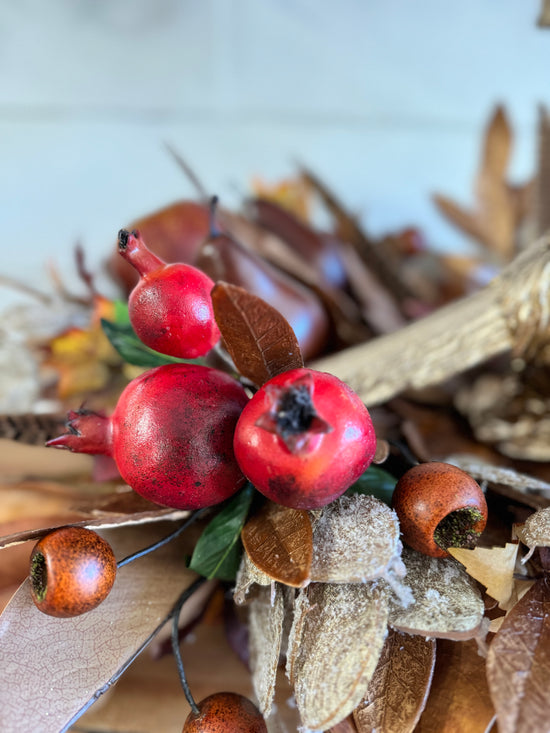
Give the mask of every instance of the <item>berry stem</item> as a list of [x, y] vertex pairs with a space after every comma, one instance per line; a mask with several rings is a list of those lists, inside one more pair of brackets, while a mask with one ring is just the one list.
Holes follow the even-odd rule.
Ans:
[[184, 693], [193, 713], [199, 715], [200, 711], [194, 699], [188, 684], [181, 655], [179, 637], [179, 620], [182, 608], [186, 602], [207, 580], [203, 577], [199, 577], [182, 593], [176, 603], [172, 612], [172, 623], [171, 640], [173, 653], [175, 658], [181, 683]]
[[202, 509], [193, 513], [187, 520], [187, 521], [172, 532], [156, 542], [131, 554], [117, 563], [117, 569], [119, 569], [125, 565], [150, 553], [158, 549], [167, 544], [182, 534], [185, 530], [205, 513], [207, 509]]
[[118, 234], [118, 247], [120, 255], [127, 261], [134, 266], [140, 275], [144, 276], [165, 266], [165, 262], [151, 251], [148, 248], [141, 237], [139, 230], [129, 231], [125, 229], [121, 229]]

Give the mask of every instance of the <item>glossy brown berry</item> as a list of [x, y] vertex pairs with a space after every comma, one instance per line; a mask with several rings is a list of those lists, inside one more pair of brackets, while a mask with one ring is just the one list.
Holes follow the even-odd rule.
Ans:
[[182, 733], [267, 733], [267, 727], [263, 717], [254, 704], [247, 698], [239, 694], [231, 692], [220, 692], [209, 696], [198, 703], [199, 715], [191, 712], [185, 722]]
[[398, 481], [393, 494], [392, 505], [398, 516], [404, 542], [415, 550], [434, 557], [447, 557], [447, 547], [473, 547], [486, 524], [487, 518], [487, 506], [483, 492], [475, 480], [464, 471], [450, 464], [439, 462], [429, 462], [415, 466], [404, 474]]
[[81, 527], [62, 527], [49, 533], [36, 544], [31, 554], [30, 563], [30, 584], [33, 601], [40, 610], [49, 615], [63, 618], [76, 616], [91, 610], [97, 606], [107, 597], [115, 580], [117, 565], [111, 546], [94, 531]]

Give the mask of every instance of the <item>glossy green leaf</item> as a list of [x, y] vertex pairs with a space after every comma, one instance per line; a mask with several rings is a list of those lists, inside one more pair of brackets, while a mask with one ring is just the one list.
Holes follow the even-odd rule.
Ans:
[[397, 480], [392, 475], [376, 466], [371, 465], [353, 485], [347, 490], [347, 494], [361, 494], [372, 495], [390, 506], [392, 496]]
[[239, 565], [241, 553], [240, 540], [240, 534], [249, 512], [255, 489], [248, 483], [238, 494], [234, 496], [212, 520], [204, 530], [195, 547], [189, 567], [196, 572], [211, 579], [215, 577], [226, 580], [233, 580]]
[[119, 325], [124, 324], [129, 324], [130, 322], [128, 306], [127, 301], [116, 300], [113, 302], [114, 310], [114, 322]]
[[149, 368], [171, 363], [204, 363], [203, 359], [186, 360], [162, 354], [146, 346], [137, 336], [130, 323], [123, 320], [123, 311], [120, 315], [115, 312], [116, 323], [103, 319], [101, 321], [104, 332], [114, 348], [127, 363], [138, 366]]

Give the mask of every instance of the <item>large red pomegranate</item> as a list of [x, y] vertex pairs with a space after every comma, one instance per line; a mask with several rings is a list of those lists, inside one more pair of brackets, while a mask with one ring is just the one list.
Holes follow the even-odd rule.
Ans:
[[243, 484], [245, 479], [234, 457], [233, 436], [237, 420], [248, 399], [243, 387], [228, 374], [212, 368], [193, 364], [170, 364], [151, 369], [130, 382], [122, 393], [111, 417], [84, 410], [70, 411], [65, 434], [50, 441], [47, 445], [83, 453], [111, 455], [115, 460], [121, 476], [137, 493], [158, 504], [181, 509], [193, 509], [215, 505], [235, 493]]

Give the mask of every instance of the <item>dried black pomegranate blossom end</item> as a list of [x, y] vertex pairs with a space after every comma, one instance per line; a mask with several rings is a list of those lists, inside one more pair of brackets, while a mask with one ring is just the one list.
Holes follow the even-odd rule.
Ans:
[[265, 413], [257, 420], [256, 425], [272, 433], [278, 435], [292, 453], [306, 451], [310, 439], [313, 435], [332, 432], [333, 428], [330, 424], [318, 415], [313, 400], [311, 386], [306, 378], [284, 388], [272, 388], [272, 405], [269, 411]]

